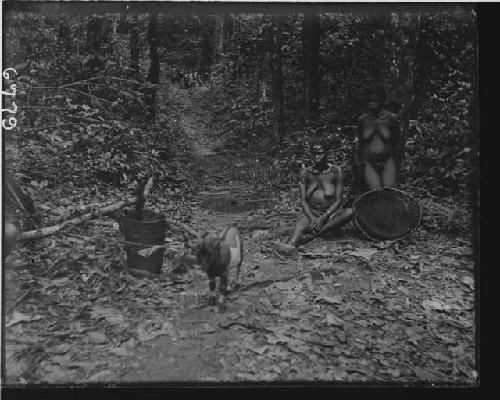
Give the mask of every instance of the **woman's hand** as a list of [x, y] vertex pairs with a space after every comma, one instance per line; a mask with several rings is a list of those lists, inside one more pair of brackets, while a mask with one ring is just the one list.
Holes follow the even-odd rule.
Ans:
[[327, 216], [323, 215], [320, 217], [313, 217], [315, 218], [311, 221], [310, 228], [311, 231], [316, 232], [320, 230], [323, 226], [325, 223], [327, 219]]
[[320, 227], [321, 222], [320, 218], [314, 217], [310, 220], [310, 222], [309, 229], [313, 232], [317, 231]]

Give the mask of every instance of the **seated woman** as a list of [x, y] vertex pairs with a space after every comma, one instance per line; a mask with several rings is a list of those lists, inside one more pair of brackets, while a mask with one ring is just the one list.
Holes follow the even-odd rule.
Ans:
[[333, 152], [329, 151], [326, 145], [315, 146], [315, 153], [314, 160], [315, 164], [311, 167], [305, 167], [300, 171], [299, 186], [299, 192], [303, 213], [299, 218], [296, 225], [295, 230], [289, 242], [288, 246], [297, 246], [325, 233], [336, 229], [348, 222], [352, 216], [352, 208], [344, 209], [340, 208], [344, 189], [343, 182], [343, 176], [341, 166], [333, 166]]
[[383, 109], [383, 103], [385, 100], [385, 90], [379, 86], [369, 88], [366, 92], [366, 96], [368, 112], [358, 118], [358, 162], [362, 169], [363, 185], [363, 189], [371, 190], [382, 187], [393, 187], [396, 185], [397, 173], [402, 158], [401, 149], [400, 124], [395, 114]]

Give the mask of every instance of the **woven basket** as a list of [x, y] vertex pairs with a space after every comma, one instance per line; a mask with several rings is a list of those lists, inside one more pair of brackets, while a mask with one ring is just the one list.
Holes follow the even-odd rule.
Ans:
[[420, 223], [421, 217], [421, 209], [419, 203], [412, 197], [405, 192], [400, 190], [389, 188], [379, 188], [360, 195], [353, 203], [354, 220], [361, 231], [369, 238], [375, 240], [394, 240], [403, 238], [408, 236], [417, 228]]

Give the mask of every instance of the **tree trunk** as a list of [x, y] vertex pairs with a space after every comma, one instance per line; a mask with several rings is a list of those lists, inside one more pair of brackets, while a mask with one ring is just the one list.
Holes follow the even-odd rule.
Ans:
[[150, 52], [150, 67], [147, 79], [150, 84], [155, 86], [146, 89], [146, 95], [145, 102], [148, 107], [147, 113], [153, 122], [155, 117], [155, 106], [156, 86], [159, 81], [159, 75], [160, 71], [159, 58], [157, 50], [157, 32], [156, 28], [157, 24], [157, 18], [156, 14], [150, 14], [148, 34], [148, 40]]
[[390, 79], [388, 87], [388, 99], [392, 100], [401, 105], [398, 114], [401, 124], [401, 155], [400, 164], [404, 161], [405, 148], [408, 129], [408, 124], [415, 99], [414, 88], [415, 90], [414, 81], [417, 62], [416, 53], [418, 38], [420, 16], [412, 17], [408, 14], [401, 13], [399, 14], [393, 14], [392, 21], [393, 28], [396, 33], [397, 42], [400, 47], [399, 54], [395, 54], [391, 63], [397, 67], [389, 68], [390, 74]]
[[213, 54], [214, 52], [211, 39], [211, 22], [209, 18], [205, 18], [203, 25], [202, 41], [201, 58], [201, 72], [206, 73], [210, 72], [210, 68], [212, 64], [213, 60]]
[[320, 39], [320, 24], [319, 15], [314, 12], [306, 12], [304, 15], [302, 40], [303, 58], [304, 82], [304, 110], [306, 119], [316, 120], [319, 112], [319, 76], [318, 72]]
[[215, 22], [214, 45], [214, 60], [219, 61], [224, 50], [224, 16], [219, 14], [215, 15]]
[[257, 88], [258, 92], [259, 104], [260, 111], [264, 112], [272, 106], [273, 96], [273, 82], [269, 83], [272, 79], [273, 61], [272, 56], [273, 48], [272, 43], [273, 29], [271, 24], [266, 24], [263, 36], [262, 55], [256, 68], [255, 67], [256, 81], [260, 83]]
[[280, 142], [282, 141], [284, 128], [284, 107], [283, 84], [282, 57], [281, 50], [281, 22], [277, 21], [276, 25], [273, 26], [271, 43], [272, 47], [271, 60], [271, 65], [273, 88], [273, 130], [276, 139]]
[[129, 44], [130, 50], [130, 67], [129, 78], [137, 79], [139, 72], [140, 49], [139, 34], [139, 28], [137, 25], [137, 17], [138, 16], [134, 15], [131, 25], [130, 34]]
[[98, 16], [91, 16], [88, 21], [86, 26], [87, 34], [87, 42], [90, 49], [98, 53], [100, 53], [102, 49], [101, 43], [105, 40], [104, 33], [103, 18]]

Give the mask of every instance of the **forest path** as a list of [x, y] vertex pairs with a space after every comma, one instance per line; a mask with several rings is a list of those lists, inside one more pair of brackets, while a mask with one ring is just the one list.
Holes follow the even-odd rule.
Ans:
[[[235, 151], [233, 146], [224, 146], [231, 151], [220, 151], [226, 135], [217, 130], [212, 113], [197, 91], [174, 90], [173, 99], [181, 108], [179, 116], [189, 150], [185, 168], [186, 179], [192, 186], [190, 191], [168, 199], [158, 196], [156, 204], [159, 208], [174, 205], [179, 211], [179, 219], [198, 229], [218, 231], [235, 222], [242, 230], [245, 250], [242, 268], [242, 288], [229, 294], [226, 313], [219, 313], [216, 307], [207, 306], [208, 279], [198, 266], [189, 267], [185, 274], [171, 274], [174, 257], [167, 256], [162, 273], [155, 279], [134, 277], [124, 271], [123, 236], [117, 229], [100, 223], [82, 225], [61, 236], [63, 252], [48, 264], [29, 265], [24, 269], [6, 268], [8, 324], [5, 330], [7, 383], [76, 383], [99, 382], [110, 385], [154, 382], [158, 385], [196, 381], [235, 382], [338, 381], [412, 384], [417, 382], [459, 384], [477, 382], [478, 373], [475, 369], [474, 282], [474, 256], [471, 239], [423, 227], [406, 239], [394, 242], [374, 242], [366, 240], [353, 225], [344, 227], [340, 237], [314, 240], [293, 257], [284, 258], [273, 252], [273, 243], [291, 232], [297, 212], [297, 192], [290, 187], [270, 197], [255, 178], [266, 178], [251, 155]], [[171, 250], [174, 255], [183, 250], [178, 232], [172, 234]], [[58, 260], [68, 258], [69, 251], [77, 257], [55, 267]], [[17, 257], [27, 257], [29, 249], [19, 249]], [[57, 246], [45, 244], [49, 253]]]
[[[208, 279], [198, 266], [189, 270], [181, 279], [185, 284], [179, 284], [179, 296], [183, 299], [180, 308], [175, 311], [175, 318], [171, 319], [171, 335], [160, 337], [139, 348], [134, 368], [125, 367], [121, 379], [128, 382], [153, 381], [157, 382], [215, 380], [239, 380], [244, 374], [244, 369], [235, 368], [229, 358], [241, 357], [234, 347], [241, 339], [242, 333], [228, 328], [235, 319], [245, 314], [249, 306], [257, 304], [264, 295], [265, 288], [230, 293], [227, 310], [221, 315], [215, 307], [207, 306], [205, 296], [208, 291]], [[186, 90], [174, 86], [169, 89], [169, 95], [173, 96], [180, 109], [180, 123], [190, 148], [189, 172], [194, 183], [194, 198], [202, 203], [201, 211], [191, 216], [191, 225], [214, 232], [219, 232], [228, 226], [246, 221], [268, 199], [262, 199], [263, 191], [255, 188], [251, 181], [251, 173], [245, 169], [253, 160], [240, 158], [230, 151], [218, 151], [226, 138], [213, 130], [212, 122], [213, 116], [202, 105], [200, 91]], [[244, 237], [245, 245], [242, 279], [244, 283], [257, 275], [261, 277], [265, 287], [269, 285], [267, 281], [295, 274], [295, 263], [286, 263], [277, 269], [271, 261], [263, 263], [257, 244], [248, 237]]]
[[[154, 382], [167, 384], [177, 381], [286, 381], [311, 380], [354, 382], [454, 382], [474, 379], [474, 341], [472, 273], [472, 252], [466, 240], [444, 237], [437, 238], [421, 230], [401, 242], [368, 242], [352, 227], [344, 230], [342, 237], [332, 240], [316, 239], [293, 258], [284, 258], [273, 252], [273, 244], [280, 235], [279, 230], [256, 229], [243, 232], [245, 247], [242, 275], [243, 287], [229, 295], [226, 313], [220, 314], [216, 307], [206, 306], [207, 278], [198, 267], [192, 267], [161, 296], [168, 297], [169, 307], [158, 309], [156, 318], [163, 322], [165, 334], [141, 343], [136, 349], [135, 361], [123, 366], [117, 382]], [[201, 208], [191, 216], [191, 225], [203, 229], [219, 231], [234, 222], [240, 225], [250, 220], [263, 221], [275, 219], [270, 209], [262, 210], [258, 202], [246, 210], [245, 201], [238, 203], [235, 196], [246, 191], [246, 199], [259, 197], [252, 182], [251, 159], [237, 158], [235, 154], [216, 151], [222, 140], [210, 127], [212, 117], [192, 92], [179, 90], [176, 95], [182, 109], [182, 125], [192, 142], [193, 156], [189, 169], [194, 176], [195, 198], [201, 201]], [[292, 229], [295, 215], [281, 216], [281, 236]]]

